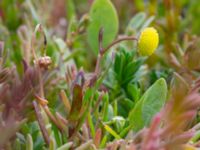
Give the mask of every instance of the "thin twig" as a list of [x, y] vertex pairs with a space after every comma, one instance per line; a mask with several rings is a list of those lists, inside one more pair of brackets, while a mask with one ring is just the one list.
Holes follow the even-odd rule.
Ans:
[[100, 63], [102, 59], [102, 55], [100, 54], [98, 54], [96, 65], [95, 70], [95, 74], [98, 75], [100, 71]]
[[101, 53], [102, 55], [106, 53], [108, 49], [109, 49], [115, 45], [123, 41], [134, 40], [138, 41], [137, 40], [137, 38], [133, 36], [124, 36], [126, 37], [122, 37], [118, 39], [117, 39], [114, 41], [109, 45], [105, 48], [103, 49]]
[[109, 45], [105, 48], [104, 49], [102, 45], [103, 39], [103, 31], [104, 31], [102, 27], [99, 31], [98, 42], [99, 40], [99, 53], [97, 59], [95, 70], [95, 76], [98, 76], [100, 71], [100, 63], [105, 53], [113, 46], [123, 41], [133, 40], [137, 40], [135, 41], [139, 40], [135, 37], [133, 36], [128, 36], [122, 37], [118, 39], [117, 39], [114, 41]]

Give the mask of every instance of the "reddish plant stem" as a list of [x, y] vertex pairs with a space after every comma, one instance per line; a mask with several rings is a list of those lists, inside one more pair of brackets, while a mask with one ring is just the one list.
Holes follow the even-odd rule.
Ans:
[[117, 39], [114, 41], [109, 45], [101, 51], [101, 55], [105, 55], [103, 54], [106, 53], [108, 49], [109, 49], [115, 45], [123, 41], [134, 40], [138, 41], [137, 40], [137, 38], [133, 36], [124, 36], [126, 37], [122, 37], [118, 39]]
[[95, 70], [95, 74], [98, 75], [99, 73], [100, 68], [100, 64], [102, 57], [102, 55], [100, 54], [98, 54], [96, 65]]
[[96, 65], [95, 70], [95, 75], [98, 76], [100, 68], [100, 63], [104, 55], [110, 48], [119, 43], [123, 41], [135, 40], [135, 41], [139, 40], [135, 37], [133, 36], [128, 36], [122, 37], [118, 39], [117, 39], [114, 41], [109, 45], [105, 48], [102, 48], [102, 42], [103, 36], [102, 34], [103, 30], [101, 29], [99, 33], [99, 52]]
[[40, 128], [45, 141], [48, 146], [50, 142], [50, 141], [48, 133], [45, 127], [45, 125], [42, 115], [40, 111], [40, 109], [36, 101], [33, 101], [33, 104], [36, 115], [38, 122]]

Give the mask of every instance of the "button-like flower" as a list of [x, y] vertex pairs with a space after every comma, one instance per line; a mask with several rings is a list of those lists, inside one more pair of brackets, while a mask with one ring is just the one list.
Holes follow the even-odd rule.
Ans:
[[149, 56], [153, 54], [157, 47], [159, 42], [159, 37], [158, 33], [156, 29], [152, 27], [148, 27], [146, 28], [142, 31], [138, 40], [138, 49], [140, 54], [144, 56]]

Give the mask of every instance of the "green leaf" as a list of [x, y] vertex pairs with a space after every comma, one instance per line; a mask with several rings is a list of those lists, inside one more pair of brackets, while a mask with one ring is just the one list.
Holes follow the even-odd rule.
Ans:
[[122, 98], [124, 99], [120, 99], [118, 102], [118, 108], [119, 112], [118, 112], [121, 116], [126, 117], [128, 116], [128, 112], [131, 110], [134, 105], [134, 102], [127, 98]]
[[26, 150], [33, 150], [33, 142], [32, 138], [30, 134], [27, 135], [26, 144]]
[[68, 119], [74, 121], [78, 120], [80, 117], [80, 113], [82, 106], [82, 97], [83, 99], [82, 87], [80, 85], [76, 84], [75, 85], [73, 89], [73, 98], [71, 110], [69, 115]]
[[58, 148], [57, 150], [66, 150], [70, 148], [73, 144], [73, 142], [69, 142], [65, 144]]
[[[57, 127], [53, 124], [52, 123], [52, 128], [54, 135], [54, 139], [51, 139], [51, 143], [52, 142], [55, 142], [57, 146], [61, 146], [62, 144], [61, 134], [60, 133]], [[53, 141], [53, 140], [54, 140], [55, 141]], [[52, 144], [53, 144], [54, 143], [52, 143]]]
[[160, 110], [163, 106], [166, 100], [167, 94], [167, 86], [166, 81], [162, 78], [161, 78], [155, 82], [144, 94], [141, 98], [136, 104], [135, 106], [131, 111], [129, 115], [129, 120], [131, 125], [135, 131], [137, 131], [145, 126], [149, 125], [150, 122], [152, 118], [156, 113], [160, 111]]
[[34, 141], [34, 149], [42, 149], [42, 148], [45, 144], [42, 136], [37, 136], [39, 137], [35, 140], [37, 141]]
[[102, 118], [103, 121], [108, 121], [108, 114], [109, 100], [109, 96], [107, 92], [106, 94], [104, 94], [102, 98], [103, 104], [102, 116], [103, 120]]
[[66, 4], [67, 10], [67, 19], [70, 20], [71, 20], [71, 18], [75, 16], [75, 8], [73, 0], [67, 0], [66, 2], [67, 6]]
[[87, 140], [86, 142], [82, 144], [78, 147], [77, 146], [76, 150], [88, 150], [91, 145], [92, 145], [93, 141], [94, 140]]
[[116, 55], [113, 69], [115, 74], [115, 77], [118, 82], [118, 83], [121, 87], [126, 88], [127, 84], [134, 80], [136, 72], [138, 71], [140, 67], [143, 63], [144, 62], [144, 58], [134, 59], [134, 53], [126, 50], [127, 49], [121, 48], [119, 52]]
[[52, 137], [54, 136], [50, 137], [50, 141], [49, 150], [55, 150], [56, 148], [56, 142], [54, 137]]
[[138, 13], [133, 17], [129, 23], [128, 27], [131, 28], [131, 29], [136, 31], [137, 30], [141, 27], [144, 22], [146, 18], [146, 14], [143, 12], [139, 12], [141, 13]]
[[108, 132], [117, 139], [121, 139], [121, 138], [112, 128], [105, 124], [103, 125], [107, 132]]
[[135, 0], [133, 1], [135, 6], [135, 7], [137, 10], [137, 11], [141, 10], [140, 11], [142, 10], [143, 11], [145, 7], [145, 1], [143, 0]]
[[98, 35], [100, 28], [102, 28], [104, 29], [103, 46], [104, 47], [108, 46], [115, 38], [118, 32], [119, 24], [118, 20], [117, 13], [113, 5], [110, 0], [95, 0], [93, 4], [90, 11], [90, 23], [87, 30], [87, 35], [89, 44], [93, 50], [93, 51], [97, 53], [98, 51]]
[[144, 22], [142, 27], [141, 30], [147, 27], [154, 21], [155, 17], [156, 16], [152, 16], [150, 17]]
[[132, 99], [136, 102], [139, 100], [140, 94], [140, 90], [137, 85], [130, 83], [129, 83], [127, 87], [127, 91], [131, 98]]
[[89, 112], [87, 116], [88, 116], [88, 124], [90, 128], [92, 137], [94, 138], [95, 136], [95, 127], [93, 123], [91, 114]]
[[21, 150], [22, 149], [21, 146], [20, 140], [17, 138], [14, 143], [14, 146], [15, 150]]

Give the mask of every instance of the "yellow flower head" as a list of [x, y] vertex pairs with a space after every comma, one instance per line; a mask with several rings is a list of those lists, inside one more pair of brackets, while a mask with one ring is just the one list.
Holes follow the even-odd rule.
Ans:
[[141, 32], [138, 42], [138, 49], [140, 54], [144, 56], [149, 56], [153, 54], [153, 53], [156, 49], [158, 45], [159, 41], [159, 36], [156, 29], [152, 27], [148, 27], [146, 28]]

